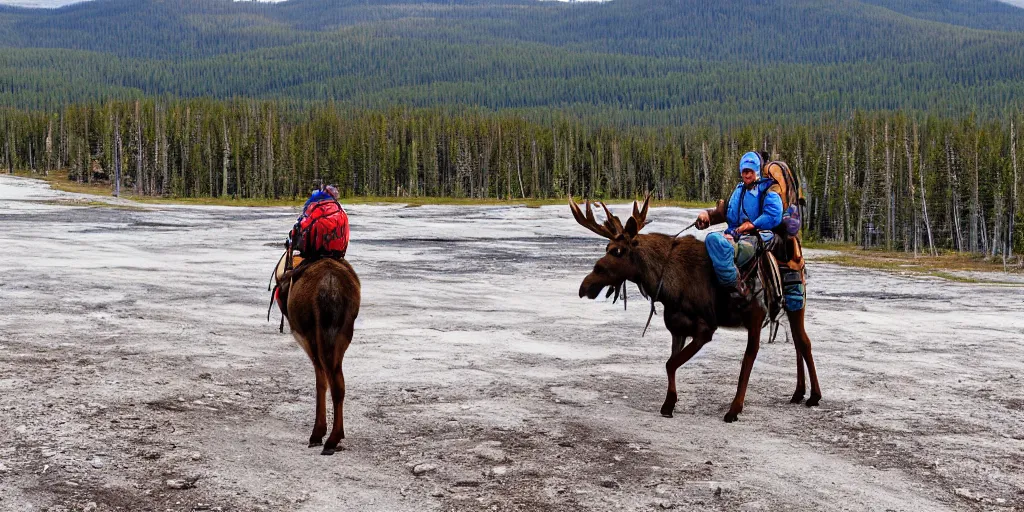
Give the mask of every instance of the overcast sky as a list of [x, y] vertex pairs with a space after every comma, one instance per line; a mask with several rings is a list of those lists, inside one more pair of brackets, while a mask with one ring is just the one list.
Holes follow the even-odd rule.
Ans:
[[[57, 7], [77, 2], [82, 0], [0, 0], [0, 5], [11, 5], [31, 7]], [[1024, 8], [1024, 0], [1000, 0], [1006, 3], [1018, 6]], [[259, 0], [262, 1], [270, 1], [275, 2], [284, 0]], [[581, 0], [585, 1], [589, 0]]]

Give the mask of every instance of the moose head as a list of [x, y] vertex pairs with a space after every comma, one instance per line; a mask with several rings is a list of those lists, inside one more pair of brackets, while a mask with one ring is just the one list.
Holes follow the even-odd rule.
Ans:
[[592, 272], [585, 277], [579, 289], [579, 296], [595, 299], [605, 287], [610, 287], [617, 292], [625, 281], [637, 281], [641, 271], [634, 253], [638, 244], [638, 233], [646, 224], [650, 196], [648, 193], [641, 207], [634, 201], [632, 214], [627, 220], [624, 227], [618, 218], [614, 216], [603, 202], [598, 202], [604, 211], [606, 219], [603, 223], [597, 223], [590, 200], [585, 202], [585, 213], [581, 210], [580, 206], [570, 199], [569, 205], [574, 217], [580, 225], [609, 240], [605, 255], [597, 261]]

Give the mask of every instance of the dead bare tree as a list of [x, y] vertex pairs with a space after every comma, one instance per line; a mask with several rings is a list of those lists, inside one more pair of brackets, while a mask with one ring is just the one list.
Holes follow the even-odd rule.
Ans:
[[947, 174], [949, 182], [949, 197], [951, 205], [950, 211], [951, 223], [953, 230], [952, 236], [955, 249], [961, 251], [964, 249], [960, 218], [960, 203], [959, 176], [956, 170], [958, 165], [956, 158], [955, 150], [951, 141], [951, 135], [947, 133], [945, 139], [946, 161]]
[[893, 157], [890, 143], [889, 124], [887, 121], [884, 126], [884, 143], [885, 169], [885, 177], [884, 181], [886, 206], [886, 246], [887, 250], [892, 250], [894, 241], [895, 219], [895, 202], [893, 182]]
[[143, 192], [144, 172], [143, 168], [144, 164], [144, 154], [141, 117], [139, 100], [136, 100], [135, 105], [134, 120], [135, 124], [134, 137], [133, 143], [136, 151], [136, 173], [134, 186], [136, 195], [141, 195]]
[[934, 244], [927, 207], [926, 190], [924, 180], [923, 160], [920, 154], [920, 149], [918, 129], [916, 123], [913, 125], [914, 137], [914, 143], [915, 153], [917, 154], [919, 187], [921, 196], [922, 215], [924, 222], [928, 239], [930, 254], [935, 255], [937, 254]]
[[868, 203], [870, 196], [869, 192], [872, 187], [872, 162], [875, 144], [875, 130], [872, 125], [872, 129], [869, 146], [865, 148], [866, 152], [865, 160], [866, 164], [865, 173], [861, 196], [857, 230], [857, 237], [862, 247], [867, 247], [870, 239], [864, 229], [864, 225], [868, 210]]
[[226, 118], [222, 118], [223, 143], [222, 160], [222, 172], [221, 197], [227, 197], [228, 193], [228, 178], [229, 162], [231, 151], [231, 147], [226, 124]]
[[843, 240], [848, 242], [853, 241], [855, 237], [852, 232], [852, 219], [849, 192], [853, 182], [853, 173], [855, 168], [856, 156], [856, 139], [854, 138], [848, 146], [844, 141], [844, 149], [845, 153], [844, 158], [843, 193], [844, 211], [844, 233]]
[[115, 114], [113, 121], [114, 139], [114, 153], [113, 158], [114, 162], [114, 190], [113, 195], [118, 198], [120, 194], [120, 190], [122, 171], [122, 145], [120, 124], [120, 120], [119, 116]]
[[1013, 237], [1015, 233], [1015, 218], [1019, 207], [1018, 198], [1018, 173], [1017, 146], [1015, 124], [1011, 119], [1010, 134], [1011, 162], [1013, 173], [1013, 177], [1008, 226], [1006, 254], [1006, 259], [1012, 259], [1013, 255]]
[[916, 259], [920, 245], [920, 229], [917, 216], [916, 203], [916, 194], [913, 174], [914, 164], [914, 159], [910, 144], [910, 130], [905, 125], [903, 133], [905, 154], [907, 161], [907, 181], [909, 205], [909, 216], [911, 220], [912, 239], [911, 246]]
[[45, 141], [45, 162], [43, 168], [44, 175], [46, 176], [51, 169], [53, 164], [53, 122], [52, 118], [48, 118], [47, 129], [47, 133]]
[[970, 237], [969, 248], [971, 252], [978, 252], [980, 247], [979, 238], [985, 238], [979, 230], [980, 218], [979, 179], [979, 153], [980, 137], [976, 132], [974, 136], [973, 158], [972, 189], [970, 209], [970, 214], [969, 237]]

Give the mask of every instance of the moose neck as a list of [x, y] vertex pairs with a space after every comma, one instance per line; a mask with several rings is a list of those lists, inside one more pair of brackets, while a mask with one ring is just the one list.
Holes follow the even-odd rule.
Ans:
[[661, 234], [641, 234], [636, 237], [637, 244], [633, 251], [633, 258], [638, 270], [632, 281], [638, 284], [644, 289], [648, 296], [653, 296], [657, 292], [659, 283], [667, 268], [673, 241], [672, 237]]
[[700, 309], [704, 313], [713, 314], [716, 285], [712, 268], [704, 243], [689, 235], [676, 238], [662, 234], [638, 235], [637, 245], [632, 252], [637, 270], [633, 280], [651, 296], [657, 294], [659, 302], [666, 306], [678, 307], [682, 301], [692, 304], [703, 305]]

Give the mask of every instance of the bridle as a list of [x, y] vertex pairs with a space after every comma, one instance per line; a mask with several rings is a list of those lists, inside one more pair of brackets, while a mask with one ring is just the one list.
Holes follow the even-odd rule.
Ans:
[[638, 288], [644, 296], [650, 300], [650, 313], [641, 336], [644, 337], [655, 313], [655, 304], [659, 297], [663, 286], [664, 271], [670, 259], [675, 246], [674, 240], [678, 238], [682, 233], [696, 225], [696, 220], [678, 232], [672, 237], [673, 242], [669, 249], [669, 252], [659, 274], [658, 283], [654, 296], [647, 296], [642, 286], [638, 286]]

